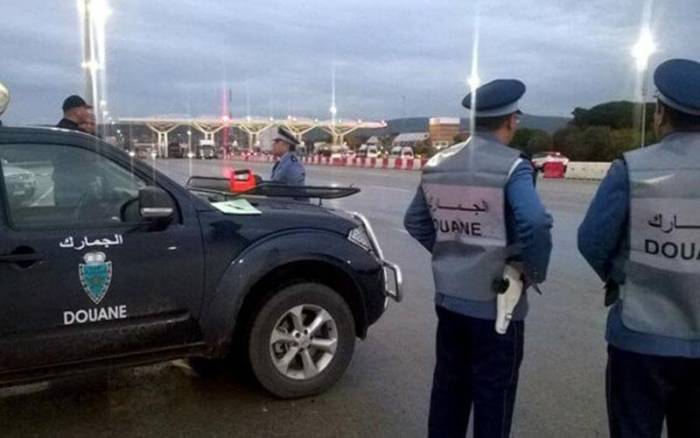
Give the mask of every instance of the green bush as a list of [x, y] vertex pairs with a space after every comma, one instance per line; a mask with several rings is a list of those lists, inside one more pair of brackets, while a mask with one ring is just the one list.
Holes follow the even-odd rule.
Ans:
[[[572, 113], [574, 117], [568, 126], [556, 132], [553, 137], [553, 148], [561, 152], [572, 160], [577, 161], [610, 161], [621, 157], [624, 152], [640, 147], [641, 140], [640, 121], [642, 108], [640, 104], [625, 101], [602, 103], [589, 109], [577, 108]], [[646, 115], [646, 133], [645, 144], [650, 144], [656, 141], [653, 131], [653, 120], [654, 104], [647, 104]]]

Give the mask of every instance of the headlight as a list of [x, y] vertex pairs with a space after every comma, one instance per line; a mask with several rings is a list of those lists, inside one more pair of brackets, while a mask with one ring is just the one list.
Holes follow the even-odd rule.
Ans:
[[134, 151], [129, 151], [128, 154], [130, 157], [135, 157], [135, 155], [136, 155]]
[[358, 227], [350, 231], [348, 238], [350, 241], [361, 247], [369, 252], [373, 252], [374, 248], [369, 236], [363, 227]]
[[360, 213], [353, 212], [352, 215], [361, 225], [351, 231], [348, 237], [352, 242], [362, 247], [375, 254], [379, 259], [383, 260], [384, 258], [383, 252], [379, 244], [370, 222]]

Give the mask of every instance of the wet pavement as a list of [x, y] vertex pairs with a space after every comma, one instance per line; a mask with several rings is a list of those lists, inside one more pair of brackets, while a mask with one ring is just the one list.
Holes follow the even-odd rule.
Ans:
[[[428, 253], [408, 236], [402, 227], [403, 214], [419, 182], [418, 172], [309, 167], [307, 184], [353, 184], [364, 189], [360, 195], [326, 204], [367, 214], [389, 259], [401, 265], [405, 275], [405, 300], [400, 304], [392, 303], [380, 321], [371, 328], [368, 339], [357, 344], [355, 354], [346, 375], [329, 391], [319, 396], [295, 401], [277, 401], [252, 383], [224, 376], [209, 380], [196, 377], [181, 360], [152, 366], [98, 373], [51, 382], [0, 389], [0, 437], [48, 436], [278, 436], [291, 437], [358, 436], [425, 437], [434, 353], [435, 316], [432, 301], [432, 283]], [[526, 346], [512, 434], [519, 437], [565, 436], [570, 437], [607, 436], [604, 390], [605, 344], [603, 339], [605, 314], [602, 286], [576, 250], [576, 230], [598, 183], [582, 181], [539, 180], [539, 191], [555, 219], [555, 248], [544, 296], [531, 296], [531, 310], [526, 325]], [[181, 183], [191, 174], [221, 175], [228, 164], [216, 161], [158, 160], [157, 167]], [[272, 166], [267, 164], [245, 164], [266, 177]]]

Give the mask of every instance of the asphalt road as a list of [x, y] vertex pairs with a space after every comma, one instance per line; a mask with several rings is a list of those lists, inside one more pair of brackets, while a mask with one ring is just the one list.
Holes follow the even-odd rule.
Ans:
[[[362, 192], [354, 197], [325, 204], [366, 214], [372, 223], [388, 258], [402, 266], [405, 276], [405, 300], [399, 305], [392, 303], [383, 318], [371, 329], [367, 340], [358, 343], [352, 363], [338, 385], [320, 396], [294, 401], [276, 401], [254, 385], [225, 377], [209, 380], [198, 378], [180, 361], [146, 367], [94, 374], [57, 381], [0, 389], [0, 434], [5, 437], [36, 436], [274, 436], [295, 437], [354, 436], [425, 437], [434, 355], [435, 316], [432, 301], [433, 288], [428, 255], [403, 229], [401, 220], [420, 178], [417, 172], [308, 167], [308, 184], [352, 184], [362, 188]], [[576, 231], [597, 184], [592, 182], [541, 180], [538, 188], [555, 221], [554, 235], [555, 249], [543, 296], [531, 295], [531, 311], [526, 324], [526, 346], [514, 420], [513, 437], [590, 437], [607, 436], [604, 384], [605, 357], [603, 296], [601, 284], [576, 250]], [[181, 160], [157, 161], [158, 168], [182, 183], [189, 174], [221, 175], [228, 163]], [[266, 177], [271, 165], [245, 164]]]

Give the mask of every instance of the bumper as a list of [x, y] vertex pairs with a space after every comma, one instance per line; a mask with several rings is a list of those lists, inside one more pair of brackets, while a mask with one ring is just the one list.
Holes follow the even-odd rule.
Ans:
[[372, 227], [366, 217], [359, 213], [353, 212], [352, 216], [362, 224], [368, 236], [374, 251], [382, 267], [384, 280], [384, 294], [387, 298], [391, 298], [397, 303], [401, 301], [403, 296], [402, 290], [403, 284], [403, 279], [402, 272], [399, 266], [386, 260]]
[[385, 260], [381, 260], [384, 273], [385, 286], [384, 291], [385, 296], [392, 299], [396, 302], [401, 302], [403, 295], [402, 286], [403, 288], [403, 279], [402, 272], [399, 266]]

